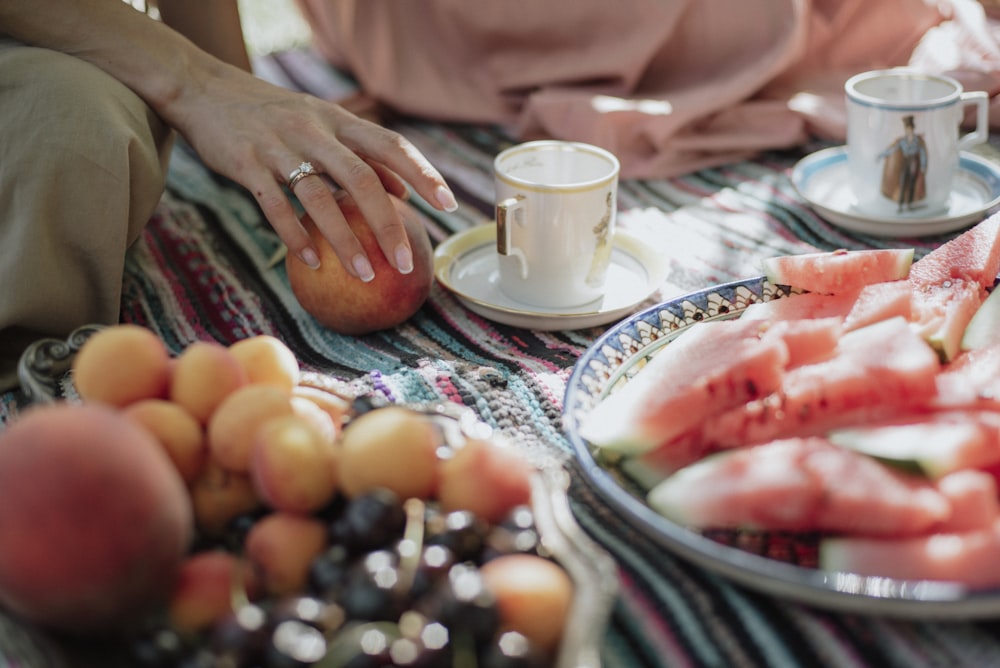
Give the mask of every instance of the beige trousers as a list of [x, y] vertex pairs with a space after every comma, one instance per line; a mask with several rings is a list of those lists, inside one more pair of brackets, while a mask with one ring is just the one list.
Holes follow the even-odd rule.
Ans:
[[128, 88], [91, 64], [59, 52], [27, 46], [0, 35], [0, 392], [16, 386], [16, 362], [26, 345], [41, 337], [63, 337], [80, 325], [91, 323], [111, 324], [118, 321], [125, 253], [151, 215], [163, 191], [173, 134], [150, 108]]

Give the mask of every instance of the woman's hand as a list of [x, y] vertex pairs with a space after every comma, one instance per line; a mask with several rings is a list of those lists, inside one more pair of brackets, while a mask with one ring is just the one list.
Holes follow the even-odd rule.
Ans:
[[[163, 108], [164, 115], [185, 137], [209, 167], [246, 187], [255, 197], [269, 221], [290, 251], [310, 266], [317, 267], [318, 255], [294, 211], [286, 185], [290, 175], [304, 162], [351, 194], [373, 231], [386, 258], [400, 272], [409, 273], [414, 265], [406, 234], [386, 193], [405, 198], [408, 183], [426, 200], [442, 210], [454, 210], [455, 200], [442, 177], [409, 141], [397, 133], [360, 118], [337, 105], [315, 97], [279, 88], [234, 68], [220, 64], [205, 78], [188, 82], [178, 97]], [[294, 193], [349, 270], [364, 281], [373, 278], [371, 265], [336, 203], [326, 177], [311, 174], [295, 181]]]

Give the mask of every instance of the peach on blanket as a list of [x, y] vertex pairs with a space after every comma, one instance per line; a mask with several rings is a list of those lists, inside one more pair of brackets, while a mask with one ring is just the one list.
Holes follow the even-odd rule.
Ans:
[[[1000, 47], [981, 4], [973, 0], [623, 0], [578, 0], [556, 3], [527, 0], [482, 3], [459, 0], [297, 0], [314, 32], [314, 45], [331, 62], [352, 72], [368, 95], [396, 111], [436, 120], [509, 124], [521, 139], [548, 136], [586, 141], [608, 148], [622, 159], [624, 177], [664, 177], [747, 157], [760, 150], [794, 146], [812, 135], [833, 139], [843, 138], [843, 83], [850, 74], [869, 69], [909, 64], [932, 71], [954, 73], [971, 88], [1000, 92]], [[994, 108], [993, 119], [1000, 125], [1000, 107]]]

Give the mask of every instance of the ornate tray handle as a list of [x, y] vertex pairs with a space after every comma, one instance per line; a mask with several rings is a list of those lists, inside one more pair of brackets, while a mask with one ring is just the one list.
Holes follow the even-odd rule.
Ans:
[[88, 338], [104, 326], [91, 324], [76, 329], [64, 340], [49, 338], [37, 340], [26, 349], [19, 360], [18, 375], [22, 390], [29, 402], [37, 404], [50, 403], [74, 391], [69, 383], [64, 384], [68, 378], [73, 358]]

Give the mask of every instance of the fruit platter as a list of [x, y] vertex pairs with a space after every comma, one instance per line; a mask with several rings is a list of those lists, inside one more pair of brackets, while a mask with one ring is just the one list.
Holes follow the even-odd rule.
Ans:
[[601, 645], [618, 584], [615, 563], [577, 525], [568, 504], [566, 470], [535, 467], [468, 407], [454, 403], [390, 404], [376, 396], [353, 395], [344, 382], [300, 369], [291, 351], [276, 339], [261, 334], [230, 345], [196, 341], [172, 356], [151, 331], [132, 325], [81, 328], [67, 339], [37, 341], [22, 357], [18, 375], [32, 404], [0, 434], [0, 481], [6, 498], [0, 513], [0, 664], [38, 667], [223, 667], [515, 666], [600, 667]]
[[992, 618], [1000, 614], [1000, 519], [996, 476], [1000, 465], [1000, 291], [993, 290], [1000, 265], [1000, 218], [991, 218], [915, 261], [910, 248], [827, 252], [764, 260], [764, 275], [709, 288], [643, 310], [606, 331], [579, 360], [568, 383], [564, 403], [564, 427], [585, 476], [607, 504], [636, 529], [654, 538], [669, 552], [754, 590], [833, 610], [922, 619]]

